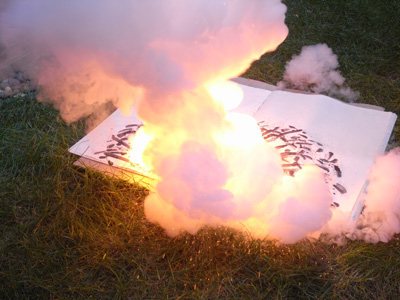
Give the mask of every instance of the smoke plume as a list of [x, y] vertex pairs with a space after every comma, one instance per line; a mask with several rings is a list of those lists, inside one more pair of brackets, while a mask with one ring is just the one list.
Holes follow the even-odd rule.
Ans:
[[353, 240], [362, 240], [373, 243], [382, 242], [387, 242], [396, 234], [400, 233], [400, 189], [399, 185], [400, 179], [400, 148], [394, 148], [384, 155], [378, 157], [372, 167], [368, 176], [368, 183], [365, 194], [361, 195], [361, 200], [364, 205], [363, 211], [355, 222], [349, 222], [348, 217], [339, 210], [334, 210], [332, 219], [325, 225], [323, 229], [315, 234], [316, 238], [323, 232], [328, 241], [342, 244], [346, 242], [346, 238]]
[[[265, 143], [254, 119], [244, 115], [226, 112], [226, 104], [212, 97], [221, 86], [223, 95], [231, 89], [224, 81], [241, 73], [256, 59], [266, 52], [274, 50], [287, 36], [288, 31], [284, 22], [286, 7], [278, 0], [252, 1], [206, 0], [137, 1], [79, 0], [60, 1], [50, 0], [13, 0], [1, 12], [0, 40], [6, 45], [6, 61], [16, 55], [24, 58], [23, 64], [38, 82], [41, 87], [40, 100], [52, 102], [59, 110], [66, 121], [71, 122], [99, 111], [110, 102], [128, 115], [134, 107], [144, 123], [142, 134], [147, 136], [148, 143], [143, 152], [143, 162], [161, 179], [154, 190], [145, 201], [145, 212], [147, 218], [163, 227], [170, 236], [176, 236], [185, 231], [194, 234], [205, 224], [213, 226], [223, 225], [249, 231], [255, 238], [268, 236], [291, 243], [320, 231], [332, 220], [331, 195], [321, 170], [315, 166], [305, 166], [292, 177], [283, 175], [280, 155], [275, 148]], [[320, 92], [342, 85], [344, 80], [337, 71], [337, 59], [325, 44], [313, 48], [305, 48], [305, 53], [288, 64], [288, 74], [284, 80], [299, 84], [314, 83], [313, 91]], [[376, 212], [377, 190], [394, 184], [375, 180], [392, 165], [384, 162], [391, 157], [399, 158], [397, 152], [379, 160], [372, 174], [364, 220], [394, 220], [398, 213]], [[303, 56], [307, 65], [313, 66], [316, 54], [319, 67], [310, 70], [308, 81], [293, 78], [298, 64], [303, 64]], [[398, 200], [398, 188], [389, 199]], [[321, 75], [330, 78], [330, 83], [320, 81]]]
[[369, 175], [369, 184], [367, 188], [367, 193], [364, 197], [365, 208], [358, 221], [356, 230], [352, 233], [352, 238], [361, 239], [371, 242], [387, 242], [392, 238], [394, 234], [400, 233], [400, 148], [395, 148], [385, 155], [378, 158]]
[[23, 60], [24, 68], [29, 68], [43, 88], [42, 99], [51, 99], [67, 122], [73, 121], [97, 111], [104, 102], [111, 101], [119, 108], [128, 114], [135, 100], [142, 98], [146, 92], [147, 104], [159, 112], [174, 104], [158, 100], [179, 90], [194, 87], [204, 81], [238, 74], [263, 51], [273, 50], [286, 36], [287, 29], [283, 22], [286, 7], [276, 0], [242, 2], [234, 1], [188, 1], [177, 0], [162, 2], [153, 0], [141, 1], [72, 0], [67, 3], [49, 0], [18, 0], [9, 2], [8, 8], [1, 16], [2, 40], [8, 47], [8, 56], [28, 56], [30, 60]]
[[337, 69], [339, 65], [337, 57], [329, 47], [325, 44], [318, 44], [311, 46], [306, 46], [302, 48], [300, 55], [295, 55], [286, 65], [283, 81], [278, 83], [278, 88], [293, 88], [316, 93], [325, 93], [329, 95], [343, 98], [349, 101], [354, 101], [358, 99], [360, 93], [352, 91], [349, 87], [344, 86], [345, 79]]

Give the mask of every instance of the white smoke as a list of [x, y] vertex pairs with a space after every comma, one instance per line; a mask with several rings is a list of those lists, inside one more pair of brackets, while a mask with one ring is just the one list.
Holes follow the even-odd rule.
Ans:
[[[1, 39], [8, 48], [8, 57], [27, 56], [31, 61], [24, 60], [23, 64], [43, 88], [42, 99], [51, 99], [67, 122], [73, 121], [97, 111], [106, 102], [110, 101], [128, 115], [134, 102], [146, 93], [148, 104], [159, 112], [172, 104], [160, 100], [164, 96], [185, 88], [192, 88], [206, 79], [224, 77], [229, 73], [237, 76], [259, 52], [273, 50], [287, 34], [287, 29], [283, 22], [286, 8], [277, 0], [255, 1], [185, 1], [181, 0], [161, 1], [154, 0], [140, 1], [73, 0], [65, 2], [49, 0], [18, 0], [10, 2], [8, 8], [0, 16]], [[265, 41], [260, 43], [261, 35]]]
[[378, 157], [372, 167], [368, 176], [368, 185], [366, 189], [366, 193], [362, 195], [361, 201], [365, 204], [363, 210], [356, 223], [349, 222], [348, 217], [339, 210], [334, 210], [333, 217], [316, 236], [320, 233], [324, 233], [328, 240], [341, 244], [345, 243], [345, 238], [356, 240], [362, 240], [373, 243], [382, 242], [388, 242], [396, 234], [400, 233], [400, 148], [395, 148], [384, 155]]
[[400, 233], [400, 148], [395, 148], [385, 155], [378, 158], [369, 175], [369, 184], [367, 188], [367, 194], [364, 196], [365, 208], [357, 223], [357, 227], [352, 234], [353, 238], [365, 240], [369, 242], [387, 242], [392, 238], [394, 234]]
[[329, 47], [325, 44], [318, 44], [311, 46], [304, 46], [301, 51], [300, 55], [295, 55], [286, 65], [283, 81], [278, 83], [278, 88], [293, 88], [316, 93], [325, 93], [329, 95], [343, 98], [353, 102], [359, 98], [359, 93], [352, 90], [348, 87], [344, 86], [345, 79], [337, 69], [339, 65], [337, 57]]

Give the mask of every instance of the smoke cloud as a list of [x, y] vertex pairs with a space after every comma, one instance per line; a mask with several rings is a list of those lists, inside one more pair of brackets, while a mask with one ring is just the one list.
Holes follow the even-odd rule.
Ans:
[[[319, 232], [338, 219], [330, 206], [332, 197], [321, 170], [315, 166], [305, 166], [292, 177], [283, 175], [280, 155], [275, 148], [265, 143], [255, 120], [247, 116], [227, 112], [221, 103], [213, 99], [211, 90], [223, 82], [241, 73], [256, 59], [266, 52], [274, 50], [287, 36], [288, 31], [284, 22], [286, 7], [278, 0], [252, 1], [195, 0], [143, 1], [73, 0], [66, 1], [42, 0], [14, 0], [2, 9], [0, 39], [5, 46], [6, 64], [13, 57], [23, 57], [23, 69], [30, 72], [41, 87], [40, 100], [52, 102], [60, 111], [63, 118], [69, 122], [99, 112], [109, 102], [128, 115], [134, 106], [144, 123], [143, 132], [148, 138], [149, 142], [143, 153], [143, 162], [161, 178], [155, 189], [145, 201], [145, 213], [147, 218], [163, 227], [171, 237], [186, 231], [194, 235], [203, 225], [218, 226], [222, 225], [248, 231], [255, 237], [272, 237], [289, 244]], [[288, 65], [287, 81], [300, 86], [312, 83], [316, 92], [334, 89], [345, 81], [335, 69], [338, 65], [336, 57], [325, 44], [305, 49], [303, 54]], [[387, 225], [370, 227], [376, 232], [384, 227], [393, 231], [379, 234], [380, 241], [399, 230], [391, 225], [398, 216], [398, 188], [388, 197], [393, 205], [397, 200], [397, 212], [378, 211], [382, 206], [374, 205], [380, 189], [392, 186], [399, 178], [398, 170], [390, 169], [397, 180], [386, 182], [379, 174], [395, 166], [386, 160], [398, 159], [398, 151], [379, 160], [371, 175], [369, 192], [365, 200], [367, 206], [360, 224], [366, 228], [370, 220]], [[319, 66], [311, 70], [308, 81], [292, 79], [298, 64], [304, 62], [302, 57], [310, 57], [304, 61], [311, 66], [317, 61]], [[320, 81], [321, 74], [330, 78], [330, 83]]]
[[[283, 22], [286, 7], [276, 0], [242, 2], [234, 1], [188, 1], [177, 0], [162, 2], [154, 0], [144, 1], [122, 1], [114, 2], [102, 0], [72, 0], [67, 3], [49, 0], [18, 0], [11, 2], [1, 16], [1, 39], [8, 49], [7, 56], [27, 56], [23, 63], [43, 87], [42, 99], [51, 99], [67, 122], [71, 122], [97, 111], [103, 103], [110, 101], [124, 112], [129, 113], [135, 101], [144, 97], [144, 93], [152, 110], [162, 111], [175, 103], [159, 100], [167, 95], [186, 88], [192, 88], [204, 81], [238, 74], [263, 51], [273, 50], [286, 36], [287, 29]], [[142, 117], [152, 118], [143, 111]]]
[[395, 148], [385, 155], [378, 158], [369, 175], [369, 185], [367, 188], [367, 193], [364, 197], [365, 209], [358, 221], [356, 229], [352, 234], [352, 238], [361, 239], [371, 242], [387, 242], [392, 238], [394, 234], [400, 233], [400, 148]]
[[361, 195], [361, 200], [364, 204], [363, 210], [356, 222], [349, 222], [348, 217], [343, 214], [340, 210], [333, 210], [333, 217], [324, 227], [321, 231], [317, 231], [314, 236], [317, 237], [322, 233], [326, 236], [327, 241], [342, 244], [346, 242], [346, 238], [353, 240], [362, 240], [373, 243], [382, 242], [387, 242], [396, 234], [400, 233], [400, 189], [399, 185], [400, 179], [400, 148], [394, 148], [384, 155], [378, 157], [372, 167], [368, 176], [368, 183], [365, 194]]
[[300, 55], [295, 55], [286, 65], [283, 81], [278, 83], [278, 88], [293, 88], [316, 93], [325, 93], [329, 95], [343, 98], [349, 101], [354, 101], [358, 99], [359, 93], [352, 90], [348, 87], [344, 86], [345, 79], [337, 69], [339, 65], [337, 57], [329, 47], [325, 44], [318, 44], [311, 46], [306, 46], [302, 48]]

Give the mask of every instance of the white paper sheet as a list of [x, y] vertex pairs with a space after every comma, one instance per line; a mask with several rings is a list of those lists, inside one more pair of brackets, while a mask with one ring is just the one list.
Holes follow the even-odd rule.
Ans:
[[[113, 140], [113, 136], [117, 139], [124, 139], [123, 142], [129, 145], [128, 141], [123, 138], [125, 137], [117, 137], [120, 132], [129, 128], [137, 129], [137, 126], [132, 125], [141, 125], [142, 121], [138, 118], [134, 112], [130, 115], [123, 115], [120, 110], [116, 110], [105, 120], [69, 149], [69, 152], [97, 162], [108, 164], [107, 163], [114, 167], [121, 167], [134, 170], [136, 169], [139, 173], [142, 173], [147, 176], [152, 176], [152, 174], [146, 172], [136, 166], [134, 166], [130, 163], [120, 159], [112, 159], [114, 158], [106, 159], [102, 158], [102, 152], [107, 151], [109, 146], [118, 144], [117, 140]], [[122, 145], [117, 147], [123, 151], [128, 152], [129, 148]]]
[[336, 193], [335, 200], [344, 212], [351, 212], [365, 184], [368, 172], [376, 157], [384, 152], [396, 119], [396, 115], [392, 113], [353, 106], [323, 95], [309, 95], [279, 91], [274, 91], [254, 115], [257, 121], [264, 121], [272, 126], [291, 125], [305, 130], [312, 139], [322, 144], [324, 148], [332, 152], [338, 159], [342, 173], [341, 179], [348, 192], [344, 194]]

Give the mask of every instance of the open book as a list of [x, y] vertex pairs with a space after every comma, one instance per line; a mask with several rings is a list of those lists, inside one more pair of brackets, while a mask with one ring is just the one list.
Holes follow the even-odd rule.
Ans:
[[[397, 118], [395, 114], [374, 106], [349, 104], [326, 96], [277, 90], [272, 86], [256, 81], [240, 78], [233, 79], [243, 88], [244, 98], [240, 106], [235, 111], [254, 116], [258, 123], [265, 140], [273, 145], [281, 153], [283, 171], [291, 177], [306, 164], [313, 164], [319, 167], [325, 174], [326, 181], [330, 188], [333, 198], [333, 204], [349, 215], [350, 221], [355, 221], [362, 210], [363, 204], [360, 200], [360, 196], [366, 189], [368, 172], [376, 157], [383, 154]], [[82, 157], [75, 163], [80, 166], [91, 167], [116, 175], [123, 179], [142, 183], [151, 189], [157, 181], [157, 177], [139, 165], [132, 164], [126, 157], [129, 147], [128, 137], [136, 132], [142, 123], [134, 113], [130, 116], [123, 116], [118, 109], [88, 134], [69, 149], [69, 151]]]

